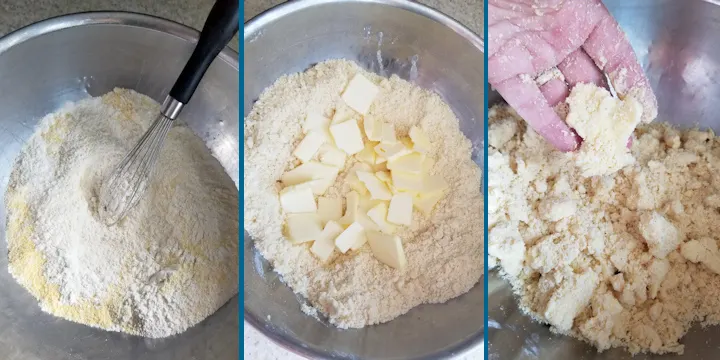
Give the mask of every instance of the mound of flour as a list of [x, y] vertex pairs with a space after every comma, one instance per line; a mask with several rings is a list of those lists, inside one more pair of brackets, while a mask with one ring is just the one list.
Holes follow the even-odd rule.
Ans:
[[170, 132], [160, 155], [153, 180], [143, 199], [119, 224], [108, 228], [97, 217], [97, 193], [100, 183], [149, 126], [159, 110], [159, 105], [148, 97], [129, 90], [117, 89], [105, 95], [70, 104], [43, 119], [17, 159], [5, 198], [10, 272], [39, 302], [44, 311], [60, 317], [99, 328], [156, 338], [169, 336], [183, 331], [210, 315], [238, 292], [238, 193], [235, 185], [201, 140], [186, 127], [176, 125]]
[[[308, 299], [312, 307], [304, 306], [303, 310], [311, 314], [319, 312], [327, 316], [332, 323], [342, 328], [356, 328], [389, 321], [422, 303], [441, 303], [465, 293], [477, 283], [483, 272], [483, 199], [480, 189], [480, 168], [471, 160], [471, 143], [459, 129], [459, 123], [453, 112], [438, 95], [417, 87], [397, 77], [386, 79], [364, 71], [351, 61], [331, 60], [317, 65], [305, 72], [281, 77], [262, 94], [245, 120], [245, 160], [244, 164], [245, 228], [255, 241], [255, 245], [288, 285], [297, 293]], [[376, 260], [367, 246], [358, 252], [339, 256], [329, 264], [324, 264], [311, 254], [307, 245], [293, 245], [283, 235], [283, 217], [280, 207], [276, 182], [284, 172], [296, 165], [292, 152], [302, 137], [302, 125], [307, 114], [313, 111], [329, 114], [341, 100], [340, 93], [357, 72], [377, 83], [381, 89], [368, 114], [394, 124], [398, 136], [406, 136], [411, 126], [420, 126], [433, 142], [431, 157], [437, 160], [431, 172], [442, 174], [451, 187], [428, 219], [416, 211], [411, 225], [398, 232], [405, 250], [408, 266], [404, 273], [391, 268]], [[327, 193], [331, 197], [343, 198], [351, 190], [340, 177]], [[349, 169], [356, 163], [351, 157], [344, 166]]]

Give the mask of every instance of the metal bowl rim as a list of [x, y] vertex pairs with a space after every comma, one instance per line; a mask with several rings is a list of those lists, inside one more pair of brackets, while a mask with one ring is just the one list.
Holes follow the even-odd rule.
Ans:
[[[199, 31], [174, 21], [155, 16], [131, 12], [117, 11], [98, 11], [96, 12], [82, 12], [59, 16], [41, 20], [13, 31], [0, 38], [0, 57], [6, 51], [17, 45], [38, 37], [62, 30], [89, 25], [116, 25], [143, 28], [174, 36], [192, 43], [198, 42]], [[218, 56], [235, 70], [239, 70], [239, 57], [237, 52], [226, 46]]]
[[[479, 51], [484, 53], [484, 40], [468, 28], [445, 14], [428, 6], [419, 3], [406, 0], [305, 0], [303, 1], [291, 1], [272, 7], [246, 22], [244, 28], [244, 42], [249, 41], [264, 28], [271, 25], [275, 21], [283, 17], [305, 9], [326, 4], [349, 3], [376, 4], [389, 6], [412, 12], [435, 21], [449, 28], [465, 39]], [[317, 359], [335, 359], [330, 351], [317, 351], [313, 349], [309, 349], [295, 339], [270, 331], [262, 325], [261, 321], [244, 307], [244, 322], [289, 352], [308, 358]], [[484, 329], [469, 338], [449, 348], [433, 354], [413, 360], [426, 360], [448, 358], [466, 353], [476, 348], [481, 349], [484, 344]], [[475, 286], [479, 286], [483, 280], [484, 274]]]

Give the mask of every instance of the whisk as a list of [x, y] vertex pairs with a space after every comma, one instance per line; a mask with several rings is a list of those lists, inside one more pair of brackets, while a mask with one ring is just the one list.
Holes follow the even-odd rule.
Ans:
[[162, 105], [160, 113], [146, 132], [100, 187], [98, 213], [101, 220], [109, 226], [115, 224], [125, 217], [129, 210], [137, 204], [147, 188], [152, 177], [153, 169], [166, 137], [176, 118], [192, 96], [205, 73], [214, 59], [239, 29], [239, 2], [235, 0], [217, 0], [213, 6], [204, 25], [197, 44], [192, 54]]

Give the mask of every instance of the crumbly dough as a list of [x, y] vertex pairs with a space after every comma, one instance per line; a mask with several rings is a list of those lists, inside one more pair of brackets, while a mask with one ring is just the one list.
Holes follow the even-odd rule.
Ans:
[[[499, 105], [489, 111], [489, 224], [489, 267], [498, 267], [511, 284], [523, 310], [538, 321], [550, 324], [553, 331], [588, 341], [601, 351], [613, 347], [625, 347], [632, 353], [683, 353], [681, 339], [693, 323], [720, 324], [720, 256], [717, 241], [720, 230], [720, 143], [710, 131], [688, 130], [680, 131], [664, 123], [641, 125], [636, 131], [631, 155], [637, 160], [626, 164], [620, 171], [602, 176], [585, 177], [585, 169], [577, 166], [578, 155], [557, 152], [510, 108]], [[624, 143], [624, 134], [617, 132], [617, 144]]]
[[566, 101], [569, 107], [569, 112], [565, 120], [570, 127], [574, 129], [583, 140], [582, 145], [575, 155], [577, 164], [582, 170], [582, 175], [586, 177], [610, 174], [634, 162], [634, 158], [626, 147], [627, 141], [641, 120], [643, 109], [641, 103], [630, 96], [624, 100], [612, 97], [608, 91], [593, 84], [580, 84], [575, 86]]

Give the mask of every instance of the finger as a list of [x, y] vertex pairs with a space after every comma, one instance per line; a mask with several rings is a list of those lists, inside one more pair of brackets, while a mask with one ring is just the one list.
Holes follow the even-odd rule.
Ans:
[[631, 96], [637, 99], [643, 105], [643, 122], [651, 122], [657, 115], [657, 101], [641, 66], [638, 62], [636, 55], [625, 35], [617, 23], [605, 8], [606, 15], [597, 25], [583, 46], [584, 50], [594, 61], [601, 70], [608, 74], [616, 90], [621, 97]]
[[494, 86], [513, 109], [537, 132], [558, 149], [562, 151], [571, 151], [577, 148], [579, 142], [577, 136], [555, 112], [550, 106], [537, 85], [534, 81], [523, 81], [519, 76], [506, 80]]
[[582, 49], [578, 49], [570, 54], [558, 65], [558, 69], [562, 72], [569, 87], [571, 88], [578, 83], [593, 83], [599, 86], [603, 86], [604, 82], [604, 76], [592, 59]]
[[566, 99], [568, 95], [568, 87], [565, 82], [559, 79], [552, 79], [539, 86], [540, 90], [550, 106], [553, 107]]

